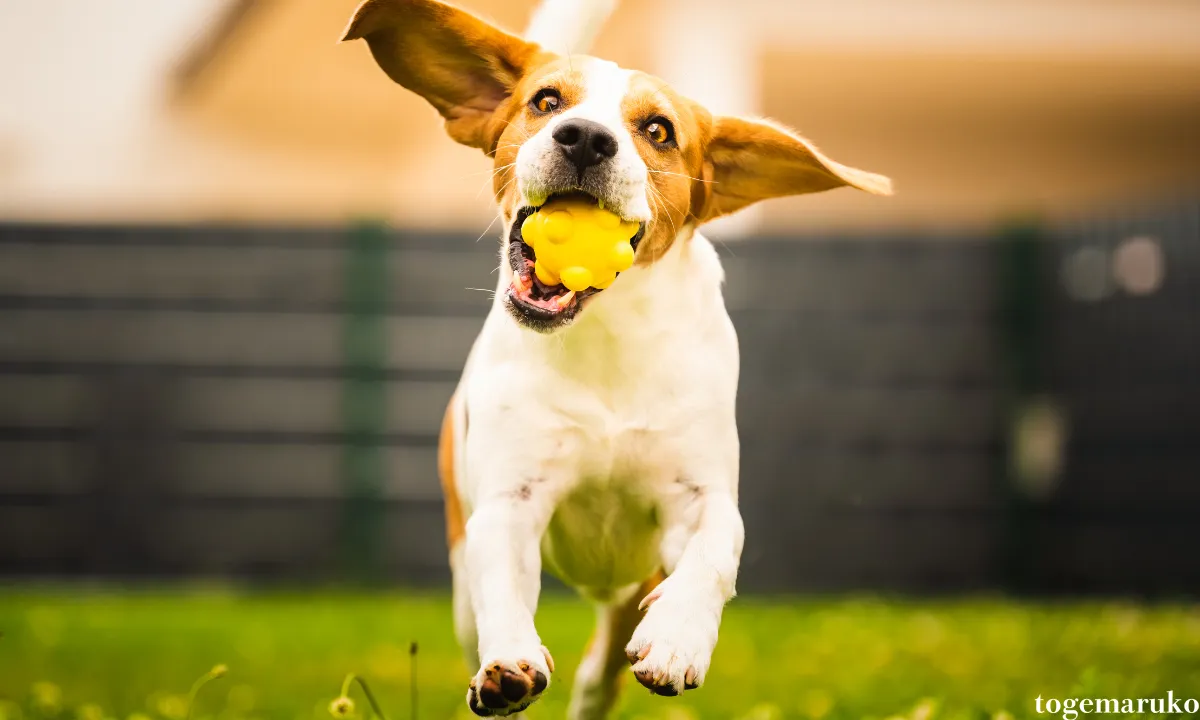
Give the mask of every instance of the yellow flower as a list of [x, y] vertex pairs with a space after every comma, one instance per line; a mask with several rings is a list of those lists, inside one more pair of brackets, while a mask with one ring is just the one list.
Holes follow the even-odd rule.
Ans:
[[330, 704], [329, 711], [332, 716], [339, 718], [350, 716], [354, 713], [354, 702], [348, 697], [343, 695], [333, 700]]
[[741, 720], [779, 720], [783, 717], [781, 709], [777, 706], [770, 703], [761, 703], [751, 708], [748, 713], [742, 716]]
[[156, 712], [169, 720], [181, 720], [187, 716], [188, 710], [188, 703], [186, 699], [179, 695], [164, 695], [157, 700], [155, 708]]
[[910, 716], [911, 720], [930, 720], [936, 711], [937, 707], [936, 700], [926, 698], [921, 701], [913, 710]]
[[104, 713], [102, 708], [98, 705], [89, 703], [79, 706], [76, 712], [77, 720], [104, 720]]
[[228, 666], [224, 664], [219, 664], [210, 669], [209, 676], [213, 679], [217, 679], [223, 677], [228, 671]]
[[40, 711], [46, 714], [56, 714], [61, 707], [62, 701], [62, 694], [60, 688], [55, 684], [48, 682], [38, 682], [33, 684], [31, 691], [34, 706]]

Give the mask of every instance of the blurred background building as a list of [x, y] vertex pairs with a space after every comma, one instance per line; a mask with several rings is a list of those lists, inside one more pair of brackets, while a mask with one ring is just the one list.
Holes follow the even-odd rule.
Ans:
[[[766, 115], [798, 128], [840, 161], [893, 176], [899, 193], [887, 201], [847, 191], [771, 202], [719, 227], [729, 277], [728, 300], [742, 339], [743, 504], [749, 530], [742, 585], [757, 590], [869, 589], [1172, 593], [1200, 591], [1200, 324], [1200, 6], [1188, 0], [859, 0], [840, 2], [649, 0], [623, 3], [600, 38], [595, 53], [659, 75], [718, 112]], [[363, 45], [335, 43], [355, 0], [44, 0], [0, 2], [0, 519], [0, 572], [15, 576], [218, 575], [266, 579], [361, 577], [433, 583], [446, 579], [433, 445], [441, 411], [486, 308], [495, 260], [487, 159], [446, 139], [435, 112], [380, 74]], [[519, 31], [534, 0], [463, 0], [461, 4]]]

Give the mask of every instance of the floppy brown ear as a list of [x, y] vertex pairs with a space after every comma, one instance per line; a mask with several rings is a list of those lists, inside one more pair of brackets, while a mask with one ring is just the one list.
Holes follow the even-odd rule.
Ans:
[[706, 163], [711, 167], [711, 181], [708, 185], [709, 197], [698, 215], [701, 222], [731, 213], [760, 200], [782, 196], [811, 193], [847, 186], [881, 195], [892, 195], [891, 181], [887, 177], [844, 166], [823, 155], [812, 144], [789, 131], [766, 122], [730, 117], [716, 117], [707, 149]]
[[342, 40], [366, 39], [375, 60], [391, 79], [425, 98], [444, 117], [448, 134], [458, 142], [490, 151], [495, 143], [495, 131], [487, 128], [493, 113], [509, 95], [540, 50], [537, 46], [511, 35], [460, 9], [432, 0], [366, 0], [358, 8], [343, 34]]

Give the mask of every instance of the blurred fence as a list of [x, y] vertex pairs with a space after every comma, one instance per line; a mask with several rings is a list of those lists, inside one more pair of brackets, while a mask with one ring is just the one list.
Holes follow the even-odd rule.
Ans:
[[[992, 237], [766, 239], [724, 247], [728, 303], [741, 339], [742, 504], [748, 530], [741, 585], [744, 590], [952, 590], [990, 588], [1042, 591], [1195, 592], [1200, 588], [1200, 333], [1197, 322], [1200, 251], [1196, 207], [1146, 218]], [[0, 226], [0, 575], [214, 575], [303, 580], [372, 575], [414, 584], [447, 578], [435, 453], [437, 425], [489, 300], [495, 266], [494, 241], [374, 230]], [[1081, 298], [1077, 268], [1110, 263], [1115, 247], [1132, 235], [1151, 237], [1166, 257], [1162, 287], [1137, 297], [1112, 284]], [[1059, 409], [1065, 432], [1044, 428], [1049, 456], [1062, 451], [1061, 471], [1032, 490], [1016, 483], [1011, 420], [1039, 397]]]
[[1039, 286], [1047, 315], [1036, 341], [1042, 385], [1054, 394], [1065, 410], [1069, 424], [1063, 476], [1041, 501], [1026, 508], [1023, 527], [1027, 532], [1023, 581], [1030, 587], [1055, 590], [1141, 591], [1200, 594], [1200, 203], [1165, 211], [1115, 214], [1086, 221], [1061, 229]]

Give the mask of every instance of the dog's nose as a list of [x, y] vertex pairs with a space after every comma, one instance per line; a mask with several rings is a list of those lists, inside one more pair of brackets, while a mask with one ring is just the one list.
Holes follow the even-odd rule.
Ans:
[[608, 129], [598, 122], [582, 119], [570, 119], [561, 123], [554, 131], [552, 136], [568, 160], [573, 164], [580, 175], [587, 169], [615, 156], [618, 148], [617, 139]]

